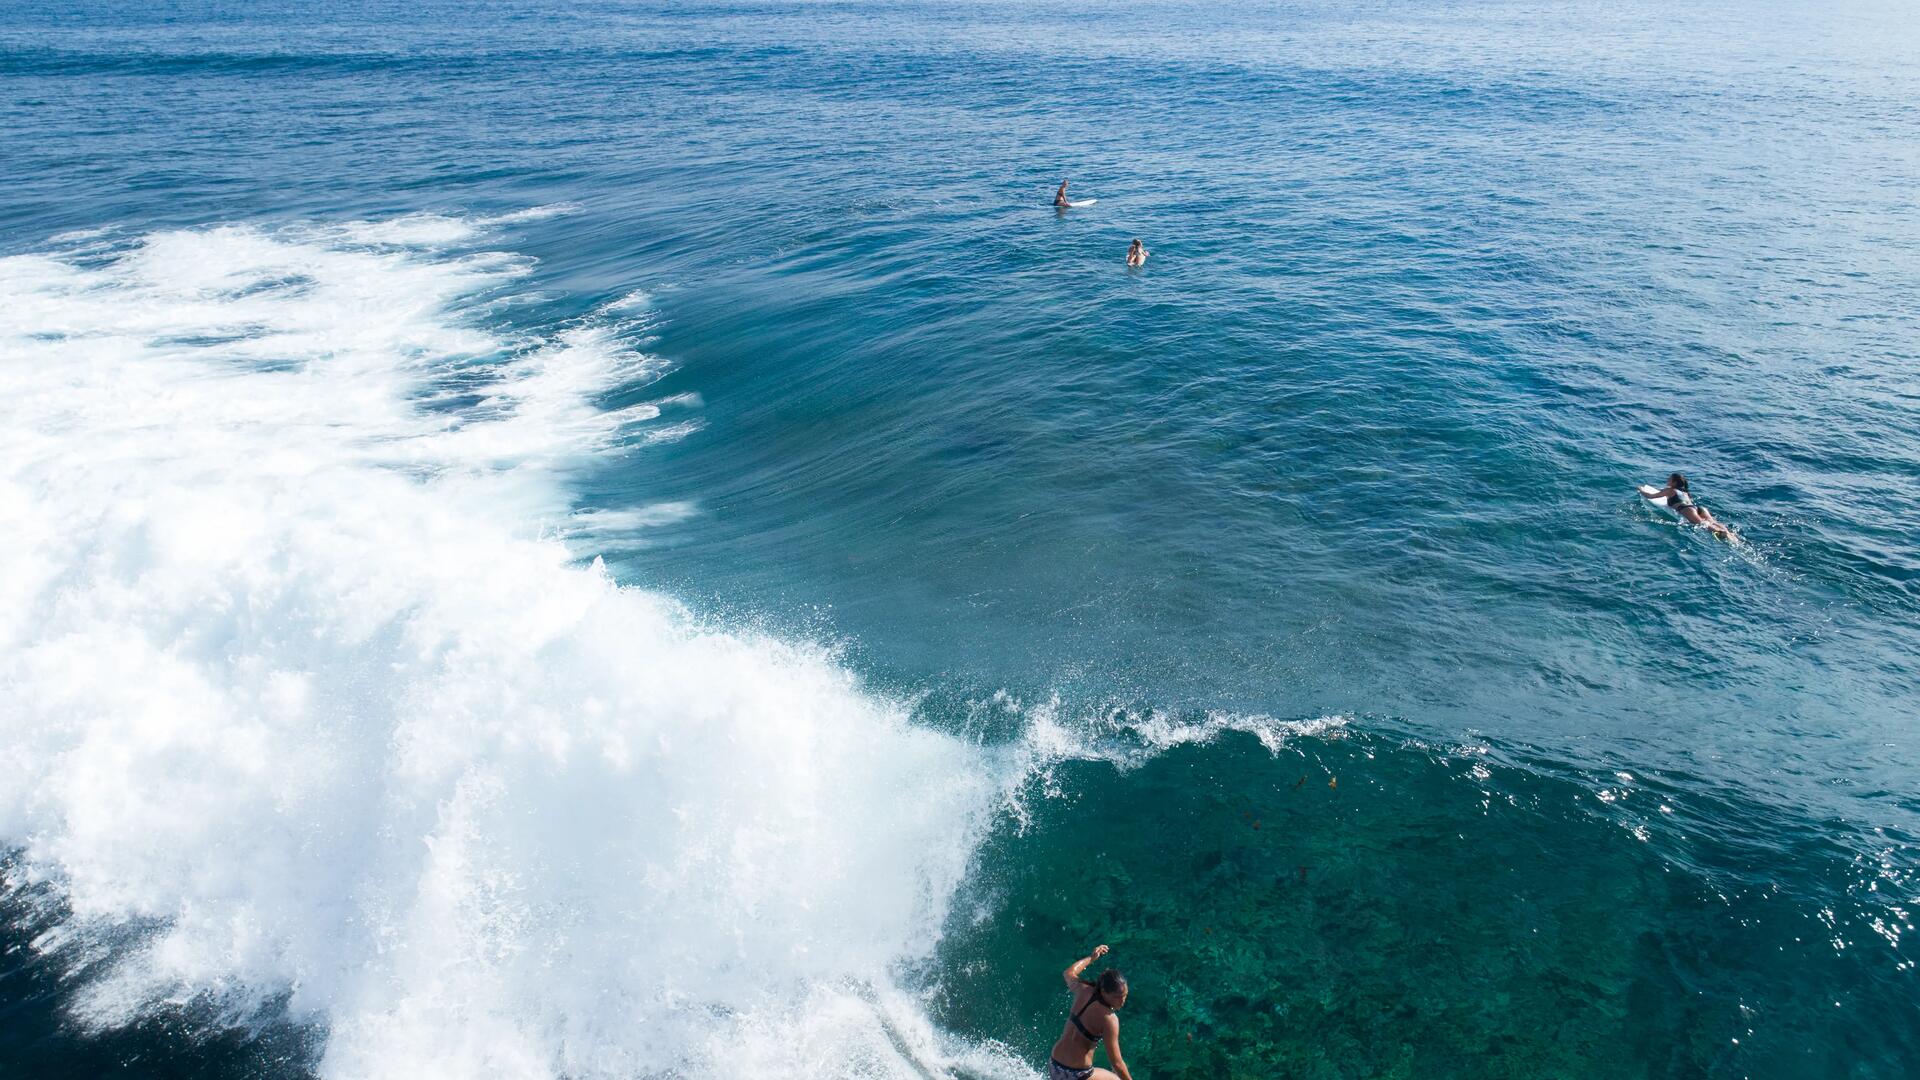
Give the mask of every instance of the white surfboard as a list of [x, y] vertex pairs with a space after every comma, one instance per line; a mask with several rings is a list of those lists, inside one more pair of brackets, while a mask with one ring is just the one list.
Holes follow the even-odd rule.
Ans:
[[1094, 205], [1099, 200], [1096, 198], [1080, 200], [1070, 200], [1066, 203], [1068, 208], [1080, 208]]

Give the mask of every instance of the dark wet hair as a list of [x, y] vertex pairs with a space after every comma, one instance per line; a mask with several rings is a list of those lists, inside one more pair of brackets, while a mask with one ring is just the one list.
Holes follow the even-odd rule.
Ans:
[[1101, 997], [1110, 1004], [1126, 991], [1128, 985], [1125, 976], [1117, 969], [1108, 969], [1099, 976], [1096, 986]]
[[1670, 475], [1668, 482], [1669, 486], [1681, 491], [1689, 491], [1687, 479], [1680, 472], [1675, 472]]

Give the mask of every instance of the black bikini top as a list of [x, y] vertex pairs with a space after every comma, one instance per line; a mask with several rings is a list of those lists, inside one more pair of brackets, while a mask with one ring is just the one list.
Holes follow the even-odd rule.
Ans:
[[1097, 999], [1103, 1006], [1107, 1005], [1100, 991], [1096, 986], [1093, 993], [1085, 1003], [1070, 1016], [1070, 1021], [1073, 1025], [1091, 1045], [1097, 1045], [1103, 1037], [1088, 1030], [1079, 1017]]

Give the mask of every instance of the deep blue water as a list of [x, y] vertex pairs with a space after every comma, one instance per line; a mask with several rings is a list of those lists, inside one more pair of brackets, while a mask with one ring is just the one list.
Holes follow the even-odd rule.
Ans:
[[[66, 252], [107, 262], [156, 234], [238, 225], [269, 235], [422, 215], [487, 223], [474, 234], [403, 246], [430, 260], [501, 250], [529, 260], [509, 302], [459, 313], [497, 333], [552, 337], [644, 292], [646, 315], [615, 330], [664, 366], [596, 397], [601, 409], [668, 400], [662, 419], [564, 472], [565, 500], [607, 522], [571, 540], [623, 583], [672, 596], [712, 623], [824, 644], [874, 692], [909, 703], [915, 724], [997, 749], [1033, 742], [1036, 724], [1082, 744], [979, 843], [938, 953], [913, 981], [936, 1028], [1039, 1064], [1059, 1020], [1044, 981], [1096, 937], [1126, 938], [1139, 984], [1135, 1075], [1905, 1076], [1920, 1071], [1920, 1001], [1910, 940], [1920, 815], [1920, 533], [1920, 18], [1905, 4], [1091, 4], [21, 5], [0, 4], [0, 256]], [[117, 1033], [81, 1033], [20, 915], [0, 988], [0, 1047], [35, 1075], [329, 1072], [325, 1008], [252, 1031], [169, 1005]], [[1745, 542], [1729, 546], [1643, 505], [1633, 488], [1677, 470]], [[1273, 750], [1246, 731], [1344, 717]], [[5, 837], [57, 882], [64, 848]], [[584, 1056], [552, 1075], [656, 1075]], [[1056, 213], [1050, 193], [1066, 177], [1091, 206]], [[1213, 717], [1218, 731], [1188, 741], [1152, 732]], [[1154, 253], [1138, 272], [1121, 263], [1134, 236]], [[16, 731], [54, 721], [21, 705]]]

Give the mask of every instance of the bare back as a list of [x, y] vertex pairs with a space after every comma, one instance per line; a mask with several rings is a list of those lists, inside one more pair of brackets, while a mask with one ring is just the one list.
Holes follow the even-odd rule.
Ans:
[[1080, 983], [1073, 988], [1072, 1012], [1052, 1050], [1054, 1061], [1077, 1068], [1085, 1068], [1092, 1064], [1095, 1047], [1100, 1039], [1110, 1037], [1118, 1027], [1113, 1011], [1100, 1001], [1097, 988], [1094, 984]]

